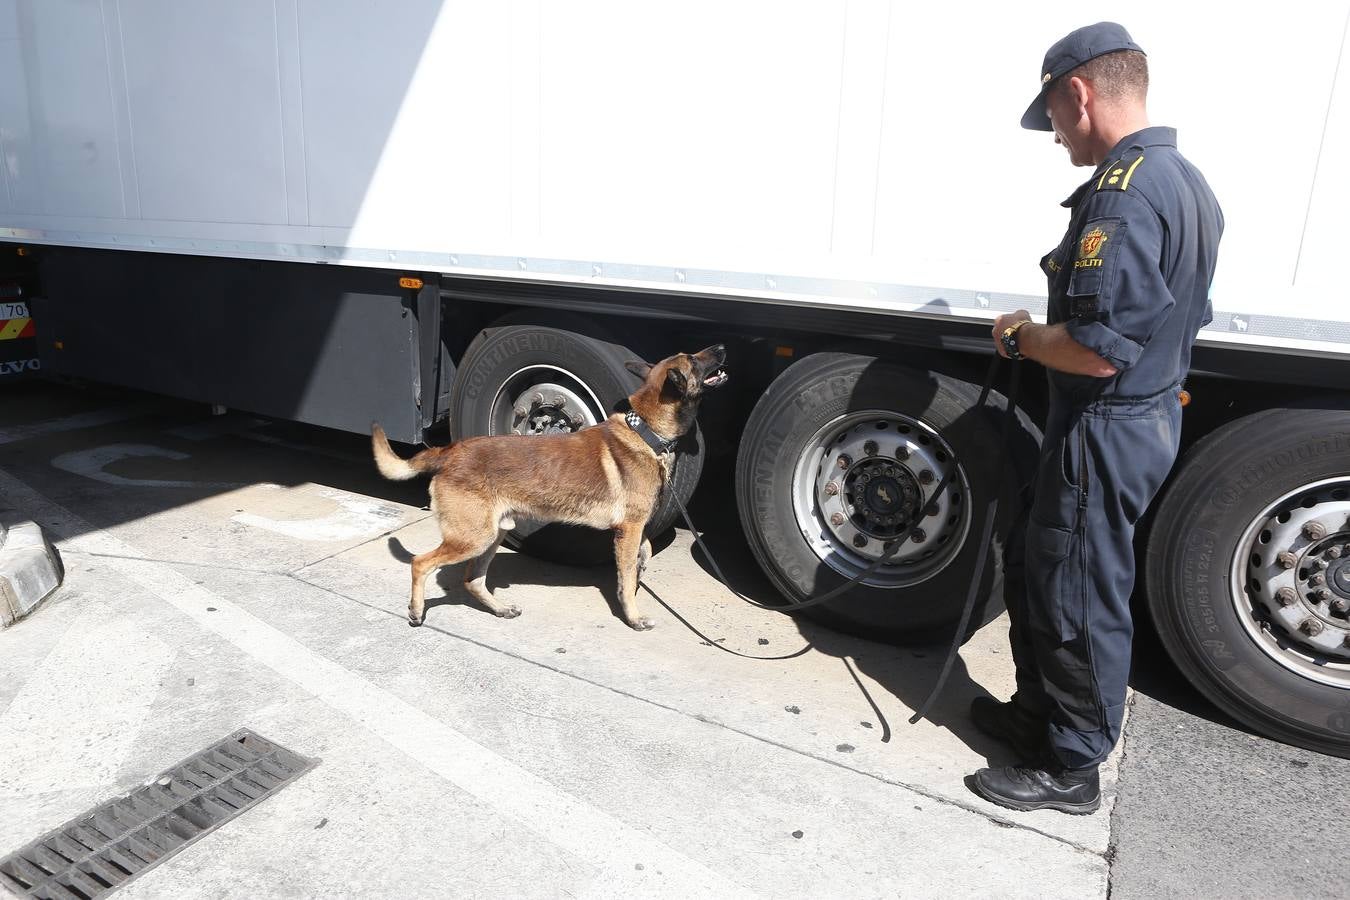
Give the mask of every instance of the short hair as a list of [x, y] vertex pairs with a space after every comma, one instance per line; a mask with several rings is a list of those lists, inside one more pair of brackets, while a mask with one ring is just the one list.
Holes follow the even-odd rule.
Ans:
[[1149, 83], [1147, 59], [1143, 52], [1132, 50], [1120, 50], [1096, 57], [1079, 66], [1057, 79], [1057, 87], [1061, 90], [1066, 90], [1069, 78], [1076, 77], [1092, 82], [1097, 92], [1108, 100], [1117, 101], [1127, 99], [1145, 100]]

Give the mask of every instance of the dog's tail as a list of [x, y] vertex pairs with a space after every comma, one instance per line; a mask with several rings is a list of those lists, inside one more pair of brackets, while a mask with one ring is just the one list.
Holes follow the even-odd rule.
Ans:
[[380, 473], [386, 478], [398, 481], [409, 480], [421, 474], [433, 472], [439, 467], [439, 451], [429, 449], [420, 452], [409, 459], [404, 459], [397, 455], [390, 445], [383, 429], [375, 422], [372, 426], [372, 445], [375, 462]]

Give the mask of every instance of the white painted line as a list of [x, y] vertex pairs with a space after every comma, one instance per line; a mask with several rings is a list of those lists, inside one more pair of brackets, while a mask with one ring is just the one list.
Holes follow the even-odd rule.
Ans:
[[0, 469], [0, 491], [32, 517], [61, 523], [57, 530], [80, 532], [62, 545], [74, 551], [111, 556], [104, 563], [180, 612], [347, 716], [449, 782], [552, 843], [585, 860], [601, 873], [588, 887], [587, 896], [606, 897], [648, 895], [732, 897], [753, 896], [750, 891], [639, 830], [570, 795], [394, 695], [315, 652], [236, 605], [192, 582], [167, 565], [136, 559], [138, 550], [104, 531], [100, 531]]
[[50, 419], [24, 425], [11, 426], [0, 430], [0, 445], [26, 440], [51, 434], [109, 424], [153, 412], [164, 407], [163, 402], [145, 402]]
[[396, 528], [401, 520], [401, 511], [388, 504], [333, 489], [319, 489], [317, 494], [336, 503], [339, 508], [328, 515], [306, 519], [275, 519], [252, 513], [243, 513], [232, 516], [232, 521], [259, 528], [299, 540], [319, 542], [336, 542], [379, 533]]
[[237, 483], [131, 478], [107, 472], [105, 468], [111, 463], [130, 458], [145, 457], [162, 458], [177, 461], [189, 459], [190, 455], [182, 452], [147, 444], [118, 443], [69, 452], [55, 457], [52, 461], [52, 466], [77, 475], [110, 484], [123, 486], [182, 488], [236, 488], [244, 486]]

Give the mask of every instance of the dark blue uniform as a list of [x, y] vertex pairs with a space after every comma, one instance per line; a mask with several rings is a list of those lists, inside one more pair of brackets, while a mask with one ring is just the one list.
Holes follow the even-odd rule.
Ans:
[[1118, 374], [1105, 379], [1051, 371], [1049, 415], [1025, 540], [1025, 597], [1009, 597], [1019, 705], [1049, 719], [1049, 746], [1063, 765], [1075, 769], [1103, 762], [1120, 736], [1133, 630], [1129, 603], [1135, 579], [1134, 529], [1176, 460], [1181, 427], [1180, 389], [1198, 330], [1212, 318], [1208, 295], [1223, 224], [1221, 210], [1201, 174], [1177, 151], [1175, 129], [1154, 126], [1123, 139], [1088, 180], [1062, 204], [1072, 210], [1069, 227], [1059, 246], [1041, 260], [1049, 285], [1049, 324], [1064, 323], [1073, 338], [1111, 363]]

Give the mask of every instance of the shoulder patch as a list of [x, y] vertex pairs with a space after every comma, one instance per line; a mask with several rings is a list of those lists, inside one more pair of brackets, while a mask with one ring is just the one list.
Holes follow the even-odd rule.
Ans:
[[1127, 156], [1106, 167], [1096, 185], [1096, 191], [1111, 190], [1126, 191], [1132, 176], [1144, 160], [1144, 154], [1140, 153], [1136, 156]]
[[1109, 290], [1114, 281], [1115, 271], [1128, 225], [1121, 217], [1102, 217], [1089, 221], [1078, 235], [1074, 250], [1074, 255], [1067, 293], [1072, 304], [1071, 315], [1077, 318], [1096, 314], [1095, 296]]
[[1075, 269], [1102, 267], [1103, 263], [1103, 247], [1110, 242], [1115, 233], [1120, 222], [1120, 218], [1106, 218], [1090, 222], [1083, 230], [1078, 241], [1078, 250], [1074, 264]]

